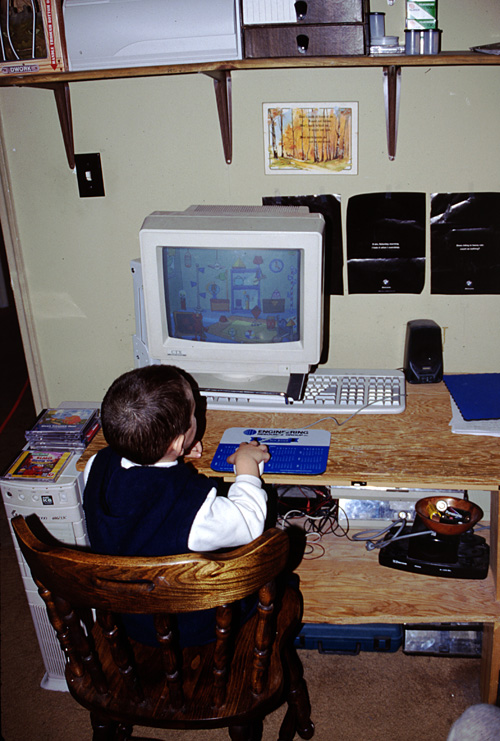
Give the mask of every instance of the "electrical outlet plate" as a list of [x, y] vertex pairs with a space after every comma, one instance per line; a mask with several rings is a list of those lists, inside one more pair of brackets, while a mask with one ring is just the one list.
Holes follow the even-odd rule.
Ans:
[[101, 158], [99, 153], [90, 153], [88, 154], [75, 154], [76, 173], [80, 197], [101, 197], [105, 195], [101, 162]]

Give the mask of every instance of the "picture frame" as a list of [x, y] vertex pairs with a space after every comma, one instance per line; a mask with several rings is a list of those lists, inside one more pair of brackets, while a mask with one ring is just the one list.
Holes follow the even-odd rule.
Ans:
[[263, 103], [265, 166], [265, 174], [275, 174], [356, 175], [358, 171], [358, 102], [307, 102], [303, 103]]

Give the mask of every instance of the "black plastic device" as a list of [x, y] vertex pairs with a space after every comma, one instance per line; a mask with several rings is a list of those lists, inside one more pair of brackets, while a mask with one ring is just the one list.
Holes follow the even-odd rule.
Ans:
[[443, 377], [443, 362], [441, 329], [437, 323], [431, 320], [421, 319], [409, 321], [407, 325], [404, 360], [404, 371], [406, 379], [409, 383], [436, 383], [441, 381]]
[[[427, 529], [417, 514], [413, 525], [406, 525], [404, 529], [398, 533], [399, 537], [411, 534], [413, 537], [396, 539], [379, 550], [379, 563], [384, 566], [408, 572], [451, 578], [472, 579], [485, 579], [488, 573], [489, 561], [489, 547], [484, 538], [475, 534], [472, 529], [459, 536], [441, 536]], [[396, 534], [396, 528], [392, 528], [386, 536], [387, 541]], [[417, 537], [416, 533], [424, 533]]]

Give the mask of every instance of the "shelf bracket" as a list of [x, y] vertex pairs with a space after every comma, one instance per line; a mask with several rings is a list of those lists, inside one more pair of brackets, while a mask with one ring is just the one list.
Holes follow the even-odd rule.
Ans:
[[401, 67], [396, 65], [383, 66], [384, 84], [384, 94], [386, 121], [387, 138], [388, 156], [391, 161], [395, 160], [397, 143], [399, 110], [401, 79]]
[[73, 129], [69, 83], [65, 82], [56, 82], [52, 83], [35, 83], [28, 85], [31, 87], [48, 89], [53, 90], [55, 97], [59, 119], [61, 129], [67, 158], [70, 169], [75, 170], [75, 159]]
[[203, 72], [214, 79], [214, 86], [221, 133], [225, 160], [227, 164], [231, 164], [232, 160], [232, 89], [231, 72], [227, 70]]

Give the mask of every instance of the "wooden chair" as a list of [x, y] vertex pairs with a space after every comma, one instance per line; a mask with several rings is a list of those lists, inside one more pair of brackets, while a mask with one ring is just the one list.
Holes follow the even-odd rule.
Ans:
[[[102, 556], [61, 544], [45, 531], [39, 535], [37, 523], [17, 515], [12, 522], [21, 550], [30, 568], [66, 658], [66, 679], [71, 695], [90, 712], [94, 741], [131, 738], [134, 725], [161, 728], [193, 729], [227, 727], [232, 741], [256, 741], [262, 737], [262, 718], [285, 702], [289, 705], [280, 729], [279, 741], [291, 741], [297, 732], [304, 740], [312, 738], [314, 731], [302, 666], [292, 643], [301, 625], [302, 604], [300, 592], [284, 579], [289, 561], [289, 533], [273, 528], [251, 543], [227, 553], [200, 554], [196, 553], [160, 558]], [[207, 645], [180, 649], [176, 640], [176, 614], [216, 607], [215, 640]], [[119, 614], [153, 614], [159, 647], [146, 646], [127, 637], [120, 627]], [[233, 636], [231, 603], [258, 592], [258, 605], [253, 614]]]

